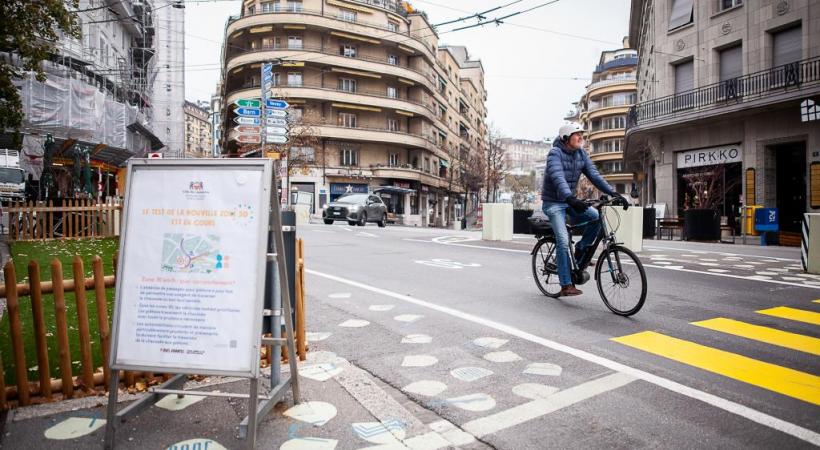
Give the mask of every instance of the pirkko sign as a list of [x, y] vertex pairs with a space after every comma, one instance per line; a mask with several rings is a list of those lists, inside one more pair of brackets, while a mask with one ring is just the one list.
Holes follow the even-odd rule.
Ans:
[[742, 150], [740, 145], [731, 145], [694, 150], [686, 151], [677, 153], [677, 169], [704, 166], [740, 162], [742, 161]]

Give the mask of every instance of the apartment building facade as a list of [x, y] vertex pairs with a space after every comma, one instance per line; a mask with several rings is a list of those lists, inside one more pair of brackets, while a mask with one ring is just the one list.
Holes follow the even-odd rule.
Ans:
[[[779, 208], [781, 230], [798, 233], [803, 213], [819, 211], [820, 202], [820, 123], [816, 109], [820, 94], [820, 4], [815, 0], [731, 0], [709, 1], [677, 0], [633, 0], [631, 4], [630, 37], [639, 54], [638, 73], [638, 103], [629, 113], [627, 123], [627, 162], [636, 171], [643, 202], [666, 205], [667, 214], [683, 216], [683, 209], [695, 206], [699, 197], [716, 196], [717, 208], [735, 230], [739, 230], [738, 212], [742, 205], [760, 205]], [[709, 192], [694, 181], [704, 174], [720, 174], [717, 191]]]
[[458, 220], [463, 213], [465, 200], [459, 192], [457, 161], [487, 147], [484, 71], [481, 62], [471, 59], [466, 47], [438, 46], [438, 37], [423, 14], [401, 1], [355, 0], [245, 1], [240, 14], [227, 24], [223, 86], [222, 151], [227, 155], [240, 155], [259, 151], [259, 145], [242, 145], [235, 140], [235, 100], [260, 97], [260, 64], [266, 61], [282, 61], [274, 67], [272, 96], [287, 100], [292, 127], [309, 127], [319, 139], [314, 147], [297, 149], [302, 157], [313, 158], [310, 167], [289, 174], [290, 188], [313, 193], [313, 212], [346, 192], [377, 192], [400, 223], [423, 226]]
[[185, 101], [183, 110], [185, 115], [185, 158], [207, 158], [212, 157], [212, 138], [211, 115], [209, 108], [207, 104], [198, 104], [187, 101]]
[[623, 162], [624, 142], [627, 111], [636, 101], [636, 69], [638, 60], [636, 51], [628, 47], [628, 39], [624, 38], [623, 48], [602, 52], [598, 63], [592, 75], [592, 82], [586, 88], [585, 94], [579, 103], [579, 120], [586, 129], [587, 149], [591, 159], [608, 182], [620, 193], [629, 193], [633, 177], [632, 173], [628, 172]]
[[[29, 184], [44, 197], [67, 197], [90, 194], [113, 195], [117, 194], [115, 175], [118, 167], [133, 156], [140, 157], [162, 146], [162, 142], [150, 131], [153, 117], [150, 79], [155, 68], [154, 54], [156, 44], [153, 2], [146, 0], [111, 1], [105, 0], [81, 0], [74, 10], [82, 33], [80, 39], [62, 35], [54, 44], [49, 57], [41, 64], [47, 78], [41, 82], [31, 73], [14, 82], [19, 89], [23, 108], [21, 166], [26, 171]], [[97, 194], [79, 186], [74, 170], [76, 164], [90, 167], [98, 181]], [[0, 131], [0, 148], [11, 148], [13, 134]], [[52, 167], [43, 168], [45, 146], [55, 155]], [[44, 169], [49, 172], [49, 186], [39, 186]], [[16, 61], [16, 56], [0, 54], [11, 62]], [[140, 20], [120, 20], [121, 17], [136, 17]]]

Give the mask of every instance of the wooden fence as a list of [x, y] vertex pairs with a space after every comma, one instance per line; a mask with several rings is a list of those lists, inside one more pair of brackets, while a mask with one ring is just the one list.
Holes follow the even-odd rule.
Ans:
[[8, 215], [9, 241], [41, 240], [116, 236], [120, 234], [122, 205], [119, 200], [111, 198], [105, 202], [99, 202], [89, 199], [66, 199], [61, 201], [62, 205], [55, 205], [51, 200], [47, 202], [40, 202], [16, 203], [6, 208]]
[[[84, 278], [83, 260], [75, 255], [72, 264], [73, 279], [64, 280], [62, 263], [56, 259], [51, 263], [52, 281], [41, 281], [39, 264], [32, 260], [28, 266], [28, 282], [16, 283], [15, 268], [11, 260], [4, 266], [4, 286], [0, 286], [0, 297], [7, 298], [7, 310], [12, 350], [11, 359], [17, 386], [6, 386], [2, 355], [0, 355], [0, 409], [7, 409], [13, 406], [26, 406], [32, 404], [32, 397], [38, 396], [37, 402], [48, 402], [56, 400], [55, 391], [62, 400], [85, 395], [96, 395], [98, 391], [106, 389], [109, 376], [108, 361], [110, 338], [110, 321], [105, 289], [115, 287], [115, 275], [103, 275], [102, 259], [96, 255], [92, 261], [92, 277]], [[295, 331], [297, 355], [301, 361], [306, 358], [307, 344], [305, 336], [305, 324], [303, 244], [301, 238], [297, 243], [296, 300], [296, 318]], [[38, 382], [29, 382], [21, 317], [21, 300], [28, 297], [30, 302], [37, 362]], [[53, 378], [49, 366], [49, 360], [43, 298], [47, 294], [53, 294], [56, 327], [57, 349], [59, 356], [60, 378]], [[80, 352], [80, 370], [77, 376], [73, 376], [72, 357], [69, 343], [65, 292], [74, 292], [75, 296]], [[88, 290], [93, 291], [97, 314], [98, 329], [93, 331], [93, 335], [99, 336], [103, 370], [94, 369], [88, 309]], [[145, 387], [154, 377], [153, 373], [124, 372], [121, 378], [126, 388]], [[283, 358], [287, 358], [286, 347], [282, 347]], [[265, 359], [269, 362], [271, 353], [269, 348]], [[117, 263], [115, 256], [114, 265], [115, 274]]]

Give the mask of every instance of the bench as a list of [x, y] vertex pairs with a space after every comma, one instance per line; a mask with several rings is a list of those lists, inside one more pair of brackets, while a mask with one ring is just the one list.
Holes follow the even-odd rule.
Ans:
[[657, 228], [657, 239], [663, 239], [664, 231], [669, 231], [669, 241], [674, 237], [675, 230], [680, 230], [681, 239], [683, 238], [683, 234], [684, 222], [683, 218], [659, 218]]

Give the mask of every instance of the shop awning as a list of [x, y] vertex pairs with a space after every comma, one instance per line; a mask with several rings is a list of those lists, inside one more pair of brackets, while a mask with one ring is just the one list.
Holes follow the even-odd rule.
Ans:
[[381, 186], [374, 189], [373, 192], [384, 192], [393, 193], [408, 194], [415, 193], [417, 190], [393, 186]]

